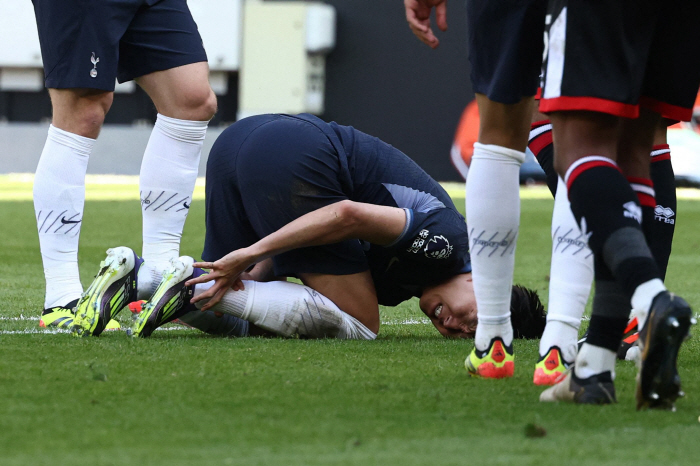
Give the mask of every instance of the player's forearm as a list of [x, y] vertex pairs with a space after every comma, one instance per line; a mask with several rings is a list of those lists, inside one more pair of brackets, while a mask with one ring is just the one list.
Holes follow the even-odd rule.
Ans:
[[249, 253], [258, 261], [294, 249], [335, 243], [350, 239], [361, 239], [376, 244], [388, 244], [395, 240], [403, 230], [406, 220], [404, 211], [398, 208], [365, 204], [349, 201], [341, 201], [310, 212], [298, 218], [249, 247]]
[[247, 248], [252, 257], [257, 261], [262, 260], [293, 249], [335, 243], [347, 239], [354, 233], [353, 222], [343, 211], [342, 203], [336, 203], [303, 215]]

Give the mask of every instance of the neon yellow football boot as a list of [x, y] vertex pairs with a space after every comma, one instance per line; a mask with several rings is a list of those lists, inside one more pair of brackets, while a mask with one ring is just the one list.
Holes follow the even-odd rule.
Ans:
[[536, 364], [533, 379], [534, 385], [546, 386], [550, 386], [559, 382], [566, 374], [572, 364], [563, 359], [560, 348], [556, 346], [552, 346], [545, 355], [541, 357]]
[[514, 373], [514, 353], [512, 345], [505, 345], [501, 337], [495, 337], [491, 341], [489, 346], [486, 351], [480, 351], [474, 348], [465, 361], [465, 366], [471, 376], [476, 376], [486, 378], [503, 378], [512, 377]]
[[69, 329], [72, 327], [74, 320], [74, 309], [78, 301], [77, 299], [63, 306], [55, 306], [43, 310], [41, 317], [39, 321], [39, 325], [41, 328], [54, 327], [61, 329]]
[[131, 329], [127, 329], [127, 334], [132, 337], [148, 337], [159, 327], [178, 318], [186, 313], [197, 309], [190, 301], [194, 292], [194, 286], [186, 286], [185, 282], [190, 279], [205, 274], [204, 270], [193, 268], [194, 258], [183, 256], [179, 258], [171, 260], [171, 266], [163, 272], [163, 278], [151, 299], [142, 306]]
[[[79, 300], [75, 300], [64, 306], [55, 306], [44, 310], [39, 321], [39, 326], [43, 328], [54, 327], [61, 329], [70, 330], [73, 326], [75, 316], [74, 309]], [[105, 331], [112, 330], [119, 330], [121, 327], [118, 321], [111, 319], [105, 328]]]
[[124, 247], [108, 249], [106, 258], [100, 265], [100, 269], [91, 284], [81, 297], [76, 307], [76, 313], [72, 329], [74, 336], [98, 336], [110, 326], [118, 325], [118, 323], [110, 324], [114, 317], [131, 302], [136, 301], [137, 291], [137, 277], [138, 269], [143, 262], [130, 248]]

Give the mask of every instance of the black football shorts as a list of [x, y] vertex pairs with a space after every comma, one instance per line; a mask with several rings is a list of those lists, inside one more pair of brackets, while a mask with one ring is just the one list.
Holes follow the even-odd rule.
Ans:
[[543, 66], [542, 96], [539, 111], [548, 112], [575, 110], [602, 112], [620, 117], [637, 118], [640, 106], [650, 109], [669, 119], [683, 121], [691, 120], [693, 106], [700, 84], [700, 49], [697, 42], [697, 20], [700, 16], [700, 2], [693, 0], [666, 2], [658, 0], [551, 0], [547, 15], [545, 60]]
[[547, 0], [467, 0], [467, 23], [469, 60], [471, 65], [471, 79], [474, 92], [487, 96], [490, 100], [506, 104], [514, 104], [526, 97], [534, 96], [538, 87], [542, 61], [544, 29]]
[[113, 91], [116, 77], [121, 83], [151, 73], [207, 60], [200, 35], [185, 0], [33, 0], [38, 29], [47, 88], [85, 88]]

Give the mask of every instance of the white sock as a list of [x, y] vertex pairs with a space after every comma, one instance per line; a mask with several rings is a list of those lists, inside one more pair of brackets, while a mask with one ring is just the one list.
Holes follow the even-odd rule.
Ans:
[[[245, 289], [241, 291], [228, 291], [220, 302], [212, 310], [226, 313], [248, 321], [261, 328], [282, 336], [289, 337], [297, 335], [314, 338], [363, 339], [373, 340], [377, 336], [356, 319], [340, 310], [332, 301], [311, 288], [293, 283], [278, 281], [264, 283], [244, 280]], [[212, 282], [195, 286], [195, 297], [210, 287]]]
[[561, 355], [567, 363], [572, 363], [576, 360], [578, 343], [578, 332], [580, 325], [580, 319], [575, 325], [573, 321], [566, 322], [561, 319], [562, 316], [555, 316], [551, 319], [548, 313], [547, 319], [547, 323], [540, 342], [539, 349], [539, 354], [542, 358], [554, 345], [561, 349]]
[[615, 372], [616, 352], [586, 343], [584, 343], [577, 356], [574, 368], [575, 374], [579, 378], [584, 379], [589, 377], [610, 370], [613, 381], [615, 377]]
[[137, 275], [137, 300], [149, 300], [155, 292], [162, 279], [163, 268], [161, 267], [156, 269], [150, 264], [144, 261], [139, 268]]
[[95, 141], [57, 128], [50, 125], [48, 135], [36, 172], [33, 190], [33, 197], [46, 283], [45, 308], [62, 305], [80, 297], [83, 290], [79, 275], [77, 257], [80, 231], [82, 224], [85, 195], [85, 177], [89, 157]]
[[244, 337], [249, 335], [249, 322], [229, 314], [225, 314], [222, 316], [218, 316], [212, 311], [202, 311], [196, 310], [187, 313], [179, 317], [178, 320], [192, 327], [209, 334], [230, 337]]
[[143, 157], [140, 175], [140, 186], [143, 222], [143, 259], [156, 269], [162, 270], [168, 265], [170, 260], [179, 256], [179, 246], [197, 175], [201, 151], [207, 128], [208, 121], [191, 121], [175, 119], [159, 114]]
[[636, 316], [638, 319], [638, 329], [642, 329], [646, 321], [653, 299], [660, 293], [667, 290], [664, 284], [660, 279], [652, 279], [638, 286], [633, 294], [631, 301], [632, 309], [634, 309]]
[[512, 329], [510, 321], [510, 305], [516, 244], [519, 224], [520, 207], [519, 192], [519, 170], [525, 156], [522, 152], [494, 145], [475, 144], [466, 186], [466, 215], [469, 234], [471, 258], [473, 270], [473, 282], [478, 311], [479, 324], [476, 331], [475, 346], [481, 351], [486, 350], [493, 337], [500, 336], [506, 345], [510, 345], [512, 341]]
[[576, 358], [579, 327], [589, 296], [594, 275], [593, 266], [593, 256], [587, 244], [587, 237], [583, 236], [571, 210], [566, 187], [561, 178], [559, 178], [552, 218], [552, 253], [549, 289], [549, 301], [546, 328], [540, 341], [539, 352], [542, 357], [553, 346], [558, 346], [562, 351], [563, 358], [568, 362], [573, 362]]

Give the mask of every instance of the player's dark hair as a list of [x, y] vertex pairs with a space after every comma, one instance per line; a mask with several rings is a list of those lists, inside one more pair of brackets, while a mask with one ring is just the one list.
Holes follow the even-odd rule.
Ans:
[[511, 305], [511, 321], [514, 333], [514, 338], [534, 339], [542, 337], [546, 323], [546, 314], [545, 309], [536, 291], [524, 287], [519, 285], [512, 286]]

